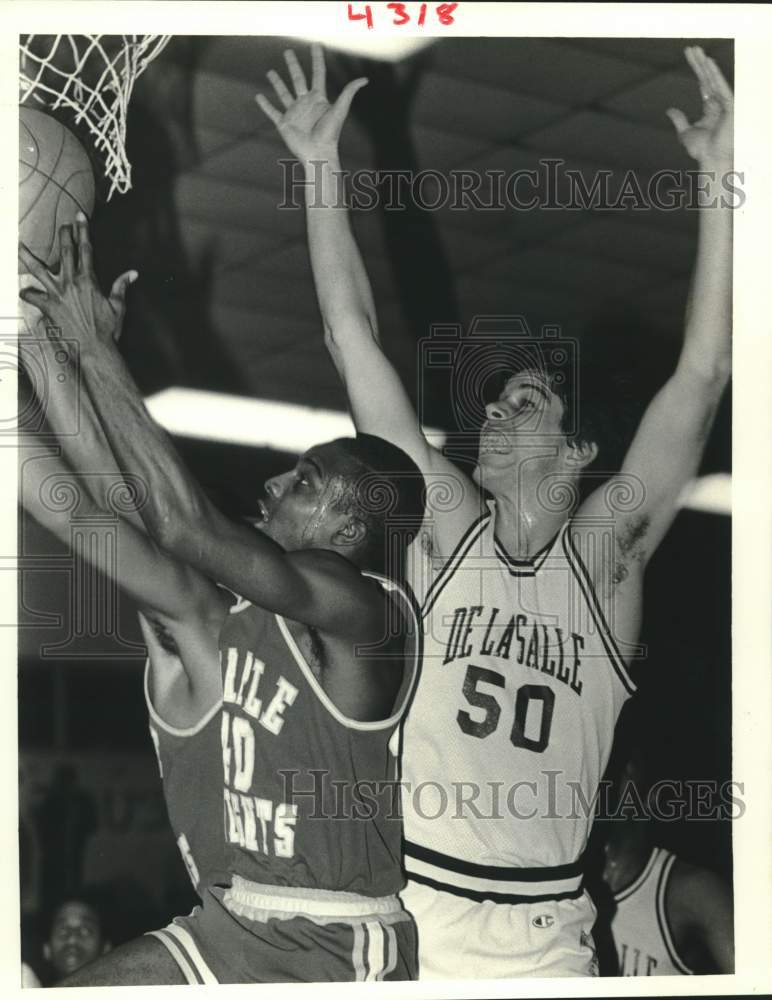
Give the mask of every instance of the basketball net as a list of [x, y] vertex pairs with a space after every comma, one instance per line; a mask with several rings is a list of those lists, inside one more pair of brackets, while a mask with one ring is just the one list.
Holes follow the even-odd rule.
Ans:
[[[58, 35], [52, 36], [29, 35], [21, 37], [20, 82], [20, 104], [33, 99], [50, 110], [65, 107], [75, 111], [75, 123], [85, 123], [94, 138], [96, 148], [104, 158], [104, 172], [110, 183], [108, 201], [116, 190], [124, 194], [131, 186], [131, 169], [125, 150], [127, 109], [135, 81], [167, 44], [171, 35], [108, 36], [104, 35]], [[106, 45], [115, 50], [109, 53]]]

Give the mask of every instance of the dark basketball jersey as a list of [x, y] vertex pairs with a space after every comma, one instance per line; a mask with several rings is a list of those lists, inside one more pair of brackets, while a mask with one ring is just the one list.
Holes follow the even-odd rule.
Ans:
[[222, 834], [220, 726], [221, 703], [215, 703], [197, 725], [188, 729], [178, 729], [165, 723], [153, 706], [149, 688], [149, 659], [145, 671], [145, 694], [149, 717], [149, 728], [157, 756], [170, 825], [195, 889], [201, 895], [207, 886], [227, 880], [227, 865]]
[[[418, 656], [406, 658], [403, 682], [391, 718], [377, 722], [359, 722], [345, 717], [332, 703], [297, 645], [285, 620], [242, 599], [232, 608], [219, 638], [224, 691], [221, 718], [221, 792], [223, 800], [225, 835], [232, 873], [262, 884], [351, 892], [369, 896], [389, 895], [401, 889], [401, 826], [397, 785], [397, 726], [414, 682]], [[394, 583], [368, 573], [378, 580], [400, 606], [414, 646], [418, 646], [417, 618], [409, 598]]]

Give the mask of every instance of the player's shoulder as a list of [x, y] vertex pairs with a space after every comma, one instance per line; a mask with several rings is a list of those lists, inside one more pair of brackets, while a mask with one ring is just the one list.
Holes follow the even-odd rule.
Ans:
[[365, 587], [369, 585], [371, 581], [365, 576], [357, 565], [344, 556], [330, 549], [320, 548], [307, 548], [288, 553], [288, 557], [296, 567], [306, 572], [311, 572], [329, 580]]
[[701, 924], [705, 918], [730, 897], [730, 891], [725, 881], [716, 872], [675, 857], [670, 869], [666, 891], [666, 907], [671, 923], [675, 926]]
[[724, 880], [714, 871], [688, 862], [676, 856], [673, 861], [669, 877], [670, 886], [677, 895], [686, 895], [697, 903], [707, 895], [713, 896], [717, 892], [723, 892], [727, 889]]
[[437, 451], [438, 458], [432, 470], [424, 473], [426, 485], [426, 498], [424, 519], [418, 539], [425, 554], [431, 557], [449, 559], [470, 531], [484, 518], [490, 518], [491, 512], [488, 497], [468, 475]]
[[328, 549], [306, 549], [291, 553], [292, 562], [305, 576], [316, 595], [324, 594], [326, 602], [333, 602], [350, 609], [345, 618], [353, 627], [356, 623], [356, 631], [367, 630], [367, 622], [374, 628], [379, 628], [383, 611], [388, 601], [387, 594], [376, 578], [370, 576], [346, 557]]

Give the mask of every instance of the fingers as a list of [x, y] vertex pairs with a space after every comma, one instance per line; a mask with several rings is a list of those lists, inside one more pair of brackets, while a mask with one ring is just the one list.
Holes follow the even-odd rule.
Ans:
[[94, 275], [93, 264], [93, 252], [88, 225], [88, 220], [84, 213], [78, 212], [76, 216], [76, 239], [78, 250], [78, 264], [80, 273], [91, 277]]
[[47, 293], [32, 286], [20, 289], [18, 295], [22, 300], [38, 308], [41, 312], [45, 311], [45, 306], [48, 300]]
[[326, 68], [322, 46], [315, 42], [311, 47], [312, 71], [312, 80], [311, 89], [326, 97]]
[[18, 256], [26, 271], [33, 275], [44, 287], [48, 291], [55, 291], [55, 285], [53, 277], [47, 269], [29, 250], [21, 241], [18, 245]]
[[671, 108], [666, 111], [666, 115], [669, 117], [675, 128], [679, 136], [690, 127], [689, 122], [686, 116], [680, 109]]
[[337, 128], [341, 128], [350, 108], [351, 104], [356, 93], [365, 86], [368, 82], [367, 78], [359, 78], [347, 84], [335, 102], [332, 108], [332, 118]]
[[290, 92], [277, 72], [273, 70], [269, 70], [266, 75], [269, 81], [272, 85], [279, 100], [285, 109], [290, 107], [294, 100]]
[[293, 50], [285, 50], [284, 55], [285, 59], [295, 91], [297, 98], [307, 94], [308, 90], [304, 73], [300, 64]]
[[685, 55], [697, 78], [703, 102], [712, 98], [723, 104], [733, 101], [733, 93], [717, 64], [713, 58], [707, 56], [701, 47], [695, 46], [685, 48]]
[[68, 224], [61, 226], [59, 232], [60, 254], [60, 275], [68, 282], [73, 281], [75, 270], [75, 249], [73, 241], [72, 227]]
[[279, 126], [283, 116], [262, 94], [257, 94], [255, 97], [256, 102], [263, 111], [275, 126]]
[[700, 89], [702, 100], [706, 101], [712, 96], [713, 90], [713, 85], [706, 66], [706, 57], [704, 51], [699, 47], [693, 46], [685, 48], [685, 56], [695, 74]]
[[712, 57], [706, 57], [706, 68], [712, 84], [714, 95], [720, 100], [725, 103], [729, 103], [733, 101], [733, 93], [731, 88], [725, 78], [718, 65]]
[[125, 308], [125, 300], [128, 287], [138, 279], [138, 273], [135, 269], [125, 272], [115, 279], [111, 288], [109, 299], [110, 303], [116, 308], [121, 309]]

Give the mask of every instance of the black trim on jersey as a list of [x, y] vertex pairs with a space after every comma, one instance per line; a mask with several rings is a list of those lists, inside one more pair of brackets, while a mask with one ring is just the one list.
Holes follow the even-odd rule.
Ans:
[[452, 553], [435, 579], [427, 592], [422, 609], [422, 618], [426, 616], [460, 563], [467, 554], [469, 549], [491, 517], [491, 513], [489, 509], [473, 522], [464, 533]]
[[[583, 876], [585, 856], [584, 852], [575, 862], [558, 866], [529, 868], [481, 865], [455, 858], [405, 840], [403, 844], [404, 855], [464, 875], [500, 881], [509, 880], [521, 882], [541, 882], [579, 877]], [[413, 877], [411, 872], [408, 877]]]
[[498, 538], [494, 533], [494, 546], [497, 556], [504, 562], [511, 576], [534, 576], [544, 563], [546, 557], [558, 538], [559, 532], [532, 557], [524, 559], [516, 559], [509, 554]]
[[634, 695], [637, 689], [627, 670], [599, 602], [588, 571], [585, 566], [573, 540], [570, 522], [563, 535], [563, 547], [569, 564], [574, 567], [577, 580], [593, 617], [599, 634], [611, 663], [621, 682], [629, 695]]
[[661, 868], [655, 894], [656, 905], [655, 910], [660, 933], [667, 952], [674, 966], [687, 975], [695, 974], [689, 967], [678, 955], [675, 944], [675, 940], [672, 934], [667, 918], [667, 913], [665, 903], [665, 894], [671, 871], [677, 859], [675, 855], [668, 853]]
[[573, 891], [560, 893], [537, 895], [532, 896], [519, 894], [509, 894], [493, 892], [481, 892], [441, 883], [425, 876], [407, 872], [408, 880], [426, 885], [436, 890], [478, 902], [491, 901], [496, 903], [511, 904], [523, 904], [574, 899], [581, 897], [585, 891], [582, 886]]

